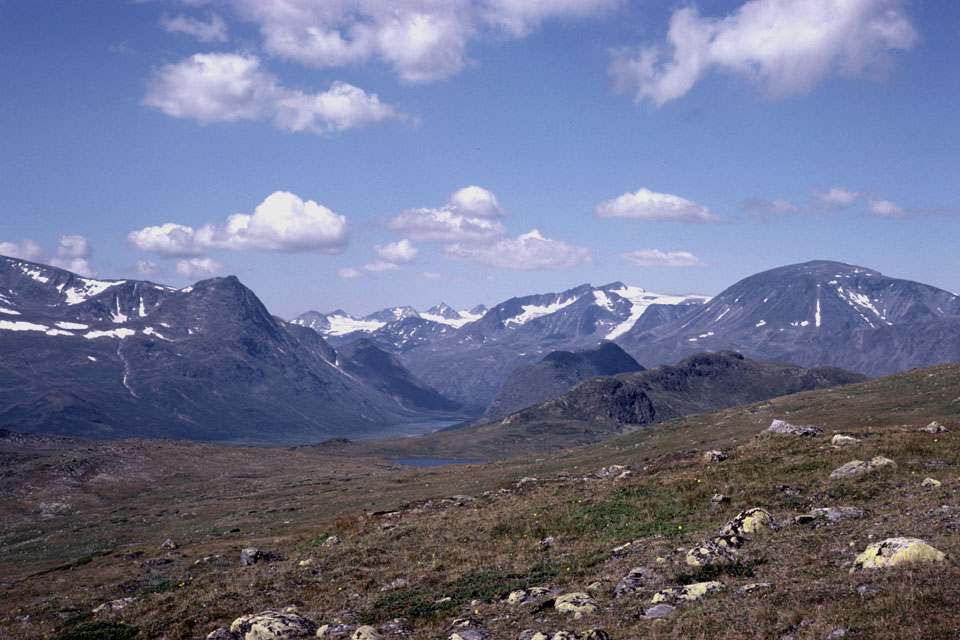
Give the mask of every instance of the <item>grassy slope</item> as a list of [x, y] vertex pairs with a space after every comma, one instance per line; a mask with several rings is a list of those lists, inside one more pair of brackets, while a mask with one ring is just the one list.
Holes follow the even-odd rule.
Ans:
[[[137, 598], [128, 608], [95, 617], [139, 625], [142, 637], [199, 637], [240, 615], [293, 604], [320, 624], [352, 612], [356, 620], [381, 621], [403, 614], [420, 637], [443, 637], [451, 619], [475, 610], [500, 637], [515, 638], [522, 629], [605, 628], [616, 638], [780, 637], [807, 619], [795, 638], [822, 638], [838, 626], [861, 638], [949, 638], [960, 626], [960, 572], [953, 563], [849, 575], [847, 564], [872, 541], [896, 535], [922, 537], [954, 559], [960, 557], [958, 514], [933, 511], [944, 505], [960, 505], [960, 364], [951, 364], [832, 390], [803, 393], [740, 408], [687, 417], [585, 448], [483, 465], [419, 470], [373, 461], [323, 458], [302, 450], [228, 448], [182, 443], [123, 442], [3, 457], [0, 554], [0, 637], [35, 638], [72, 626], [94, 606], [119, 597]], [[634, 566], [649, 567], [667, 586], [691, 577], [676, 549], [694, 545], [743, 508], [762, 505], [782, 521], [813, 507], [840, 505], [865, 508], [866, 518], [759, 535], [744, 548], [744, 560], [754, 575], [719, 575], [728, 588], [659, 622], [637, 619], [656, 587], [617, 600], [611, 595], [616, 582]], [[498, 602], [506, 590], [527, 583], [578, 592], [597, 579], [601, 612], [576, 622], [551, 610]], [[898, 468], [853, 481], [828, 480], [829, 471], [852, 458], [891, 457]], [[828, 438], [754, 437], [774, 418], [823, 426]], [[291, 560], [240, 568], [238, 551], [249, 544], [284, 554]], [[609, 464], [631, 465], [635, 475], [623, 481], [582, 478]], [[167, 554], [157, 547], [169, 536], [181, 543], [170, 564], [147, 571], [140, 562]], [[53, 484], [75, 457], [93, 462], [86, 474]], [[59, 500], [72, 504], [62, 515], [36, 517], [40, 503]], [[843, 450], [828, 445], [833, 431], [867, 437]], [[698, 454], [713, 447], [730, 452], [730, 459], [707, 467]], [[737, 585], [763, 581], [776, 586], [759, 594], [735, 596]], [[494, 494], [456, 506], [441, 499], [456, 493], [477, 496], [490, 489]], [[938, 436], [915, 431], [935, 418], [953, 431]], [[640, 539], [639, 550], [622, 557], [610, 557], [614, 545]], [[719, 490], [733, 499], [718, 510], [708, 507], [710, 495]], [[522, 475], [542, 479], [519, 492], [511, 487]], [[941, 489], [924, 490], [918, 484], [927, 475], [943, 481]], [[873, 598], [862, 599], [856, 588], [869, 583], [881, 589]], [[318, 544], [329, 533], [340, 535], [344, 543], [328, 549]], [[398, 590], [380, 590], [399, 576], [410, 581]], [[776, 489], [780, 484], [804, 490], [794, 498]], [[413, 508], [389, 516], [371, 513], [405, 506]], [[441, 595], [453, 598], [451, 605], [433, 604]], [[549, 547], [538, 544], [546, 535], [556, 539]], [[194, 563], [217, 553], [224, 558]]]

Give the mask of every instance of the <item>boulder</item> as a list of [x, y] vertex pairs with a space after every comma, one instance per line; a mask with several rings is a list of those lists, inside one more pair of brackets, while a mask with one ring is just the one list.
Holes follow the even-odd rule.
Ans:
[[730, 502], [730, 498], [725, 495], [717, 493], [712, 496], [710, 502], [710, 506], [713, 508], [719, 507], [724, 504]]
[[549, 589], [541, 587], [531, 587], [533, 588], [516, 590], [509, 593], [506, 599], [507, 604], [518, 605], [547, 595], [550, 593]]
[[855, 507], [841, 506], [836, 507], [814, 508], [810, 513], [811, 516], [818, 518], [825, 518], [831, 521], [837, 521], [860, 518], [866, 516], [866, 511]]
[[452, 633], [447, 640], [494, 640], [495, 637], [493, 633], [489, 631], [480, 629], [470, 629]]
[[668, 604], [662, 603], [653, 606], [646, 609], [642, 617], [649, 619], [662, 618], [670, 615], [676, 611], [678, 607]]
[[[350, 636], [350, 640], [382, 640], [382, 635], [373, 627], [368, 625], [364, 625], [357, 628]], [[463, 640], [470, 640], [472, 639], [466, 638]]]
[[918, 431], [935, 434], [948, 432], [948, 430], [944, 427], [937, 421], [933, 421]]
[[221, 627], [216, 629], [210, 633], [206, 636], [205, 640], [235, 640], [235, 637], [228, 627]]
[[774, 419], [769, 427], [760, 433], [763, 434], [777, 434], [792, 435], [806, 437], [815, 437], [824, 435], [822, 429], [811, 425], [794, 425], [788, 422], [778, 419]]
[[922, 480], [921, 486], [928, 489], [933, 489], [938, 488], [942, 486], [941, 482], [935, 479], [929, 477]]
[[596, 472], [596, 477], [603, 478], [617, 477], [629, 470], [628, 467], [623, 465], [610, 465], [610, 466], [603, 468]]
[[583, 615], [599, 611], [599, 605], [592, 597], [585, 593], [581, 592], [573, 592], [557, 597], [554, 606], [557, 611], [565, 613], [574, 613], [574, 619], [580, 619]]
[[944, 562], [946, 555], [919, 538], [896, 537], [887, 539], [870, 545], [856, 558], [850, 571], [852, 573], [860, 569], [870, 569], [881, 568], [899, 565], [905, 563], [932, 562]]
[[302, 616], [290, 608], [280, 611], [268, 611], [238, 618], [231, 624], [230, 630], [238, 640], [284, 640], [314, 636], [317, 630], [317, 625], [312, 621]]
[[537, 630], [529, 629], [530, 630], [525, 630], [519, 635], [518, 640], [550, 640], [549, 636]]
[[764, 529], [776, 530], [777, 526], [775, 521], [770, 513], [763, 508], [755, 507], [743, 511], [721, 527], [720, 532], [721, 536], [726, 536], [733, 535], [740, 536], [758, 532]]
[[579, 635], [579, 640], [611, 640], [610, 635], [602, 629], [589, 629], [583, 633]]
[[894, 461], [882, 456], [877, 456], [868, 461], [853, 460], [832, 471], [829, 476], [831, 478], [849, 478], [858, 477], [877, 470], [885, 468], [893, 469], [897, 466]]
[[841, 446], [849, 444], [853, 444], [859, 442], [859, 439], [854, 437], [842, 434], [835, 434], [831, 440], [831, 444], [837, 446]]
[[351, 632], [356, 628], [354, 625], [339, 623], [331, 623], [320, 626], [316, 633], [316, 637], [324, 638], [328, 638], [333, 640], [337, 640], [348, 637]]
[[669, 603], [682, 603], [695, 601], [700, 599], [706, 595], [720, 590], [724, 588], [723, 582], [715, 581], [709, 581], [664, 589], [655, 593], [651, 601], [652, 604]]
[[250, 566], [262, 562], [269, 562], [279, 560], [285, 560], [285, 557], [277, 553], [261, 550], [255, 547], [248, 547], [241, 550], [241, 564], [245, 566]]
[[714, 463], [723, 461], [727, 459], [727, 455], [719, 450], [709, 450], [702, 455], [701, 460], [705, 463]]
[[763, 583], [752, 583], [744, 585], [737, 589], [736, 594], [741, 595], [748, 594], [757, 591], [765, 590], [773, 588], [774, 584], [765, 582]]
[[173, 550], [179, 548], [179, 544], [171, 539], [166, 539], [159, 548]]
[[628, 572], [620, 581], [615, 588], [614, 595], [617, 599], [625, 594], [632, 593], [660, 582], [659, 577], [650, 570], [644, 567], [635, 567]]
[[325, 539], [321, 546], [327, 547], [331, 547], [342, 543], [341, 539], [335, 535], [331, 535]]
[[694, 566], [725, 564], [735, 562], [738, 558], [738, 550], [743, 546], [745, 539], [737, 534], [727, 534], [712, 538], [701, 543], [688, 551], [686, 555], [686, 564]]

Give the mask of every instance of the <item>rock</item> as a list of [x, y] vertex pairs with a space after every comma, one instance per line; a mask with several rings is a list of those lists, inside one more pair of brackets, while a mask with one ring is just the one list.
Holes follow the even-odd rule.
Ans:
[[937, 421], [933, 421], [925, 427], [918, 430], [922, 432], [937, 434], [948, 432], [948, 430], [944, 427]]
[[762, 508], [756, 507], [742, 511], [736, 516], [721, 527], [720, 532], [721, 536], [732, 535], [736, 535], [741, 536], [745, 534], [755, 533], [765, 529], [776, 530], [777, 526], [775, 521], [770, 513]]
[[[357, 628], [350, 636], [350, 640], [382, 640], [382, 635], [373, 627], [368, 625], [364, 625]], [[463, 640], [469, 640], [468, 638]]]
[[787, 485], [779, 485], [775, 488], [781, 493], [790, 497], [799, 497], [803, 493], [803, 489], [801, 488], [792, 487]]
[[92, 610], [93, 613], [100, 613], [106, 611], [116, 611], [124, 609], [136, 600], [132, 597], [127, 597], [125, 598], [117, 599], [101, 604]]
[[590, 629], [583, 633], [579, 636], [579, 640], [611, 640], [611, 639], [608, 633], [601, 629]]
[[798, 426], [779, 419], [774, 419], [769, 427], [760, 433], [765, 435], [766, 433], [792, 435], [806, 437], [815, 437], [824, 435], [822, 429], [812, 425]]
[[531, 630], [525, 630], [519, 635], [518, 640], [549, 640], [549, 636], [537, 630]]
[[238, 640], [283, 640], [313, 636], [317, 630], [316, 623], [288, 609], [281, 611], [268, 611], [238, 618], [231, 624], [230, 630]]
[[694, 566], [724, 564], [735, 562], [738, 558], [737, 550], [741, 548], [745, 541], [741, 536], [734, 534], [728, 534], [715, 537], [705, 541], [688, 551], [686, 555], [686, 564]]
[[159, 548], [173, 550], [179, 548], [179, 544], [171, 539], [166, 539]]
[[827, 640], [837, 640], [841, 638], [845, 638], [847, 634], [847, 630], [844, 628], [837, 628], [830, 633], [827, 637]]
[[646, 609], [642, 617], [649, 619], [660, 618], [668, 616], [674, 613], [678, 608], [669, 604], [662, 603], [653, 606]]
[[261, 550], [255, 547], [248, 547], [241, 550], [241, 564], [245, 566], [250, 566], [262, 562], [268, 562], [280, 560], [285, 560], [285, 557], [280, 554]]
[[529, 589], [522, 589], [513, 591], [507, 596], [506, 600], [508, 604], [517, 605], [548, 595], [550, 593], [549, 589], [541, 587], [533, 587]]
[[560, 471], [562, 472], [558, 472], [557, 477], [558, 480], [566, 480], [570, 478], [571, 477], [570, 473], [565, 471]]
[[890, 459], [880, 456], [876, 456], [869, 461], [853, 460], [832, 471], [829, 476], [831, 478], [848, 478], [857, 477], [884, 468], [896, 468], [896, 463]]
[[730, 503], [730, 498], [725, 495], [717, 493], [712, 496], [710, 502], [710, 507], [714, 508], [718, 507], [726, 503]]
[[882, 591], [882, 589], [875, 585], [866, 584], [860, 585], [857, 589], [858, 595], [863, 599], [868, 599], [873, 597], [878, 593]]
[[870, 545], [856, 558], [850, 571], [852, 573], [859, 569], [869, 569], [889, 567], [905, 563], [924, 562], [942, 562], [945, 558], [945, 554], [920, 539], [915, 538], [897, 537], [887, 539]]
[[935, 479], [929, 477], [922, 480], [921, 486], [928, 489], [933, 489], [938, 488], [942, 486], [941, 482]]
[[597, 471], [595, 475], [600, 478], [607, 478], [619, 476], [628, 470], [628, 467], [621, 465], [611, 465]]
[[466, 616], [468, 617], [454, 619], [447, 628], [446, 631], [450, 632], [481, 628], [484, 626], [484, 622], [479, 617], [473, 616]]
[[542, 546], [546, 546], [554, 542], [555, 538], [553, 536], [549, 536], [539, 541], [539, 545]]
[[325, 547], [330, 547], [341, 544], [343, 542], [340, 538], [335, 535], [330, 535], [321, 545]]
[[316, 633], [316, 637], [335, 639], [345, 638], [355, 629], [355, 625], [339, 623], [332, 623], [320, 626]]
[[529, 488], [537, 483], [538, 479], [534, 477], [523, 477], [516, 483], [516, 487], [519, 491], [519, 489]]
[[403, 638], [413, 636], [413, 631], [408, 627], [406, 618], [396, 618], [385, 623], [380, 626], [380, 632], [395, 637]]
[[565, 613], [574, 613], [574, 619], [580, 619], [583, 615], [596, 612], [600, 609], [598, 603], [591, 597], [587, 594], [582, 592], [572, 592], [557, 597], [554, 606], [557, 611]]
[[666, 603], [680, 603], [696, 601], [708, 594], [721, 590], [725, 586], [720, 581], [709, 581], [664, 589], [655, 593], [651, 601], [653, 604]]
[[555, 633], [549, 640], [577, 640], [577, 635], [575, 632], [564, 630], [560, 630]]
[[207, 635], [205, 640], [235, 640], [235, 637], [228, 627], [220, 627]]
[[854, 437], [842, 434], [835, 434], [831, 440], [831, 444], [837, 446], [841, 446], [849, 444], [853, 444], [859, 442], [859, 439]]
[[615, 558], [623, 557], [629, 553], [632, 553], [642, 551], [642, 546], [639, 540], [634, 540], [636, 541], [629, 542], [619, 545], [611, 550], [611, 556]]
[[757, 591], [773, 588], [774, 584], [765, 582], [763, 583], [753, 583], [744, 585], [737, 589], [736, 595], [743, 595], [751, 593]]
[[707, 463], [714, 463], [723, 461], [727, 459], [727, 455], [719, 450], [709, 450], [703, 454], [701, 458], [702, 462]]
[[399, 577], [379, 589], [382, 591], [387, 591], [399, 588], [407, 584], [408, 580], [402, 577]]
[[796, 525], [806, 525], [813, 524], [817, 519], [817, 517], [811, 514], [799, 514], [801, 515], [793, 516], [792, 523]]
[[614, 594], [617, 599], [625, 594], [632, 593], [660, 582], [659, 577], [650, 570], [644, 567], [635, 567], [629, 571], [627, 575], [622, 578], [615, 588]]
[[825, 518], [831, 521], [837, 521], [860, 518], [866, 516], [866, 511], [855, 507], [840, 506], [838, 507], [830, 507], [813, 509], [809, 514], [817, 518]]
[[151, 558], [140, 563], [141, 568], [153, 568], [165, 565], [171, 564], [173, 560], [169, 558]]
[[600, 581], [594, 581], [587, 585], [586, 590], [589, 591], [600, 591], [603, 587], [603, 583]]
[[495, 636], [492, 632], [480, 629], [471, 629], [455, 632], [449, 636], [448, 640], [493, 640]]

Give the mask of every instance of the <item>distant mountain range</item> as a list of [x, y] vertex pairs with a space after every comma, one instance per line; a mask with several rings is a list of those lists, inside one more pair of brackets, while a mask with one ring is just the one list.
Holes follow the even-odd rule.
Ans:
[[22, 430], [95, 437], [159, 437], [228, 442], [301, 443], [349, 433], [355, 437], [386, 435], [406, 422], [466, 417], [459, 406], [418, 381], [391, 355], [378, 351], [372, 344], [356, 344], [337, 352], [316, 332], [272, 317], [255, 295], [234, 277], [210, 279], [180, 290], [143, 281], [106, 281], [83, 278], [64, 270], [0, 256], [0, 424]]

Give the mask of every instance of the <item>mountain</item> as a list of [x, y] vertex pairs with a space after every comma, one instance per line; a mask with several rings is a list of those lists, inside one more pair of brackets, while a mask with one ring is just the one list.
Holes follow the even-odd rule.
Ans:
[[642, 371], [643, 367], [614, 343], [608, 342], [595, 349], [575, 352], [565, 351], [554, 351], [535, 364], [522, 365], [514, 370], [503, 384], [478, 422], [485, 423], [494, 421], [562, 393], [576, 383], [588, 377], [603, 376], [635, 371]]
[[910, 368], [960, 360], [960, 296], [925, 284], [887, 277], [874, 270], [836, 262], [816, 261], [779, 268], [753, 275], [731, 286], [702, 307], [656, 327], [635, 326], [616, 341], [642, 363], [674, 362], [694, 352], [719, 349], [737, 350], [750, 357], [776, 359], [804, 365], [834, 365], [873, 375], [883, 375]]
[[346, 371], [335, 351], [312, 329], [288, 324], [270, 315], [258, 298], [234, 277], [214, 278], [180, 290], [140, 281], [105, 281], [82, 278], [65, 270], [0, 256], [0, 425], [22, 430], [95, 437], [160, 437], [232, 442], [297, 443], [335, 435], [358, 437], [387, 434], [391, 426], [458, 413], [452, 404], [443, 405], [396, 363], [368, 380], [358, 375], [375, 356], [356, 350], [343, 359], [356, 373]]

